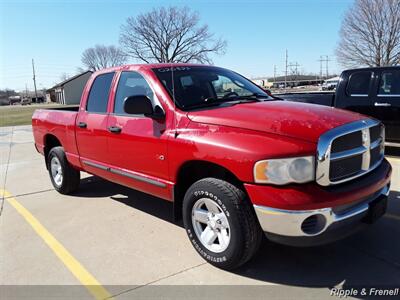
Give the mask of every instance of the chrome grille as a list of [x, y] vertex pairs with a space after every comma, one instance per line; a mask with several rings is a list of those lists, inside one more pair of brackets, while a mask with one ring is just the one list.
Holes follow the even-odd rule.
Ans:
[[321, 136], [318, 143], [316, 174], [316, 179], [319, 184], [325, 186], [337, 184], [348, 181], [367, 173], [374, 169], [382, 162], [384, 155], [384, 127], [380, 122], [371, 119], [367, 119], [346, 124], [342, 126], [332, 129]]

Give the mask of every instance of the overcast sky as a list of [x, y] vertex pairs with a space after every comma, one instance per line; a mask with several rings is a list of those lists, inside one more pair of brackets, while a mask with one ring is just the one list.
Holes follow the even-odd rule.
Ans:
[[74, 76], [77, 68], [82, 66], [80, 60], [82, 51], [96, 44], [118, 45], [120, 27], [128, 17], [149, 11], [154, 7], [174, 5], [179, 6], [187, 6], [199, 12], [202, 23], [208, 24], [211, 32], [226, 39], [228, 43], [227, 54], [213, 58], [216, 65], [232, 69], [248, 77], [265, 76], [272, 76], [275, 64], [279, 75], [284, 75], [285, 49], [289, 51], [289, 62], [299, 62], [301, 71], [319, 73], [320, 65], [318, 60], [321, 55], [330, 55], [330, 72], [340, 73], [341, 69], [337, 64], [334, 55], [334, 50], [337, 45], [341, 21], [345, 13], [353, 2], [349, 0], [318, 0], [234, 1], [140, 1], [128, 0], [68, 1], [46, 0], [38, 1], [0, 0], [0, 26], [1, 34], [0, 57], [0, 88], [25, 89], [25, 85], [33, 89], [31, 59], [35, 60], [38, 88], [47, 88], [60, 81], [62, 72]]

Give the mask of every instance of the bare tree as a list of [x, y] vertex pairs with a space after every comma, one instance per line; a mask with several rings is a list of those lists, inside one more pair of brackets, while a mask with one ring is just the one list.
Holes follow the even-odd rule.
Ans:
[[120, 43], [124, 51], [130, 56], [134, 58], [147, 63], [154, 62], [186, 62], [213, 63], [209, 54], [225, 54], [226, 42], [220, 38], [215, 39], [214, 34], [210, 33], [207, 25], [199, 25], [199, 16], [197, 12], [193, 12], [187, 8], [182, 8], [172, 7], [166, 8], [162, 8], [154, 9], [150, 12], [135, 17], [129, 17], [124, 25], [121, 26]]
[[114, 46], [95, 45], [95, 47], [89, 48], [84, 51], [82, 55], [81, 60], [85, 67], [90, 70], [95, 71], [106, 68], [114, 66], [122, 65], [127, 61], [127, 57], [124, 52], [120, 49]]
[[63, 72], [60, 76], [60, 78], [61, 82], [66, 81], [70, 76], [65, 72]]
[[338, 60], [342, 65], [351, 67], [360, 65], [373, 66], [387, 66], [400, 64], [400, 0], [356, 0], [355, 4], [350, 8], [343, 21], [341, 29], [341, 39], [338, 45], [336, 52]]

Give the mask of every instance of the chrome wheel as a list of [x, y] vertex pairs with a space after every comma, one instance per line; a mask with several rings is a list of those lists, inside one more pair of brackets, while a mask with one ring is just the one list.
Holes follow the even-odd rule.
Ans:
[[213, 252], [218, 253], [223, 252], [229, 245], [231, 232], [228, 220], [226, 215], [220, 206], [212, 200], [208, 198], [202, 198], [197, 200], [192, 209], [192, 224], [196, 235], [204, 247]]
[[59, 160], [56, 156], [52, 156], [50, 164], [51, 174], [54, 182], [57, 186], [61, 186], [63, 181], [63, 173], [61, 164]]

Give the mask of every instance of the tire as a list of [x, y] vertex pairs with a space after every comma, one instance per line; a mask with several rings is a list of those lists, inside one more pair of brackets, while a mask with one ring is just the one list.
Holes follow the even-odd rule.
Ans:
[[188, 190], [185, 195], [183, 202], [183, 223], [189, 238], [196, 251], [209, 263], [221, 269], [230, 270], [234, 269], [242, 265], [251, 259], [259, 248], [263, 237], [263, 233], [253, 209], [244, 192], [233, 185], [225, 181], [213, 178], [205, 178], [194, 183]]
[[69, 194], [77, 190], [79, 186], [80, 182], [80, 172], [72, 167], [67, 160], [63, 147], [59, 146], [51, 149], [48, 155], [47, 163], [48, 170], [52, 184], [57, 191], [62, 194]]

